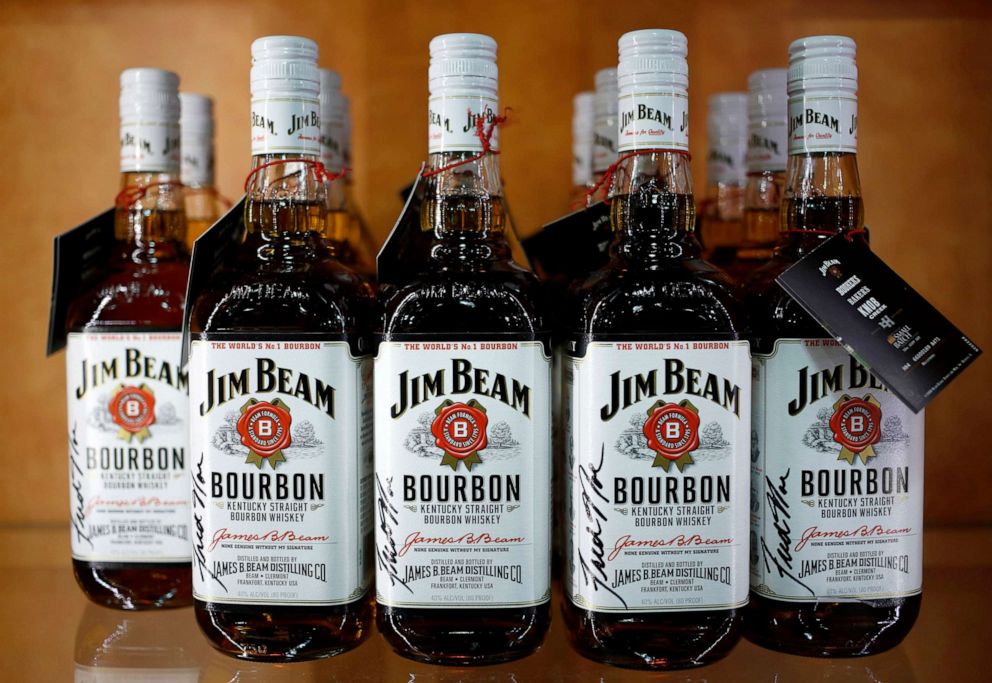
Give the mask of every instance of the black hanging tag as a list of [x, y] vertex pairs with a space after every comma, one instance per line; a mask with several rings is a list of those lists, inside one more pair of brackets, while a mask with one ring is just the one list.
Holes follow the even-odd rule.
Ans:
[[918, 412], [982, 353], [977, 346], [869, 249], [860, 238], [840, 234], [827, 240], [779, 276], [776, 280], [798, 303], [912, 409]]
[[541, 272], [552, 278], [563, 278], [570, 281], [584, 277], [605, 265], [609, 257], [608, 249], [613, 237], [610, 221], [610, 206], [604, 202], [598, 202], [588, 207], [580, 209], [546, 224], [536, 233], [523, 241], [524, 248], [532, 262], [539, 265]]
[[115, 208], [110, 208], [78, 226], [54, 238], [53, 274], [46, 353], [51, 355], [65, 347], [67, 339], [66, 321], [70, 299], [104, 276], [114, 241]]
[[243, 195], [234, 205], [209, 228], [194, 241], [187, 286], [183, 318], [181, 363], [184, 367], [188, 362], [190, 343], [190, 317], [193, 305], [209, 280], [231, 262], [235, 249], [243, 240], [245, 231], [244, 216], [247, 195]]
[[408, 281], [423, 270], [426, 264], [431, 235], [421, 230], [420, 213], [424, 192], [423, 174], [426, 166], [422, 163], [415, 179], [406, 194], [404, 206], [390, 233], [387, 237], [377, 256], [377, 279], [380, 286], [398, 286]]

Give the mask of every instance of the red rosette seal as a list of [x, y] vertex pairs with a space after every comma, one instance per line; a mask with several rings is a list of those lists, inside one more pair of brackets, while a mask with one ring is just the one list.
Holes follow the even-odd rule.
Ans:
[[862, 464], [867, 464], [869, 459], [876, 456], [873, 446], [881, 440], [881, 412], [880, 403], [869, 394], [863, 398], [851, 397], [845, 394], [833, 406], [834, 412], [829, 422], [835, 441], [841, 445], [841, 450], [837, 460], [844, 460], [853, 466], [855, 457], [860, 458]]
[[652, 405], [647, 412], [648, 416], [642, 429], [649, 448], [657, 453], [652, 467], [661, 467], [667, 472], [673, 462], [681, 473], [687, 465], [695, 463], [690, 453], [699, 447], [699, 427], [700, 421], [697, 408], [688, 400], [684, 400], [677, 404], [664, 402], [659, 400]]
[[444, 451], [441, 464], [457, 470], [459, 464], [464, 463], [467, 470], [471, 471], [474, 466], [483, 462], [478, 453], [488, 446], [487, 434], [488, 420], [485, 408], [477, 401], [473, 399], [465, 403], [455, 403], [446, 399], [435, 411], [436, 416], [431, 426], [431, 432], [435, 439], [435, 445]]
[[119, 427], [118, 438], [130, 442], [133, 437], [142, 442], [151, 435], [148, 427], [155, 422], [155, 400], [153, 392], [147, 385], [143, 384], [139, 386], [131, 386], [121, 385], [115, 392], [109, 403], [108, 408], [112, 421]]
[[241, 407], [241, 414], [236, 426], [242, 442], [250, 451], [245, 463], [254, 464], [261, 470], [267, 461], [273, 469], [286, 460], [283, 450], [291, 445], [291, 435], [290, 431], [292, 420], [289, 407], [278, 398], [271, 402], [261, 402], [253, 398]]

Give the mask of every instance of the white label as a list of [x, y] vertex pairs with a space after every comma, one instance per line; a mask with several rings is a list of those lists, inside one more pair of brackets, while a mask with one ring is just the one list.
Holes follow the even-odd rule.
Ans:
[[752, 172], [776, 172], [785, 170], [787, 163], [787, 146], [788, 134], [785, 120], [776, 121], [766, 120], [750, 122], [746, 158], [747, 171]]
[[251, 125], [252, 155], [279, 154], [320, 155], [320, 129], [319, 102], [317, 97], [298, 97], [270, 97], [262, 99], [253, 99], [251, 103]]
[[380, 345], [375, 374], [377, 601], [390, 606], [426, 608], [500, 608], [534, 606], [550, 599], [550, 541], [551, 491], [550, 468], [550, 360], [540, 342], [387, 342]]
[[353, 602], [367, 591], [369, 577], [367, 551], [370, 538], [371, 454], [369, 402], [365, 395], [371, 383], [371, 360], [352, 356], [346, 343], [339, 341], [194, 341], [191, 348], [190, 371], [191, 439], [193, 458], [191, 465], [194, 536], [193, 592], [198, 599], [226, 604], [329, 605]]
[[710, 146], [707, 159], [707, 178], [710, 183], [716, 183], [741, 186], [745, 184], [747, 169], [745, 159], [747, 151], [747, 141], [745, 137], [735, 138], [717, 138]]
[[180, 369], [180, 333], [69, 333], [66, 347], [71, 538], [74, 559], [95, 562], [189, 563], [190, 559], [190, 518], [188, 466], [186, 372]]
[[685, 93], [675, 92], [662, 92], [660, 93], [637, 93], [626, 95], [621, 95], [618, 101], [618, 148], [620, 153], [643, 149], [659, 149], [688, 151], [689, 120], [688, 115], [688, 99]]
[[592, 168], [594, 176], [604, 172], [617, 160], [617, 120], [615, 116], [599, 117], [595, 120], [594, 130]]
[[125, 172], [151, 172], [174, 173], [180, 170], [180, 128], [177, 120], [170, 123], [158, 121], [122, 121], [120, 143], [120, 171]]
[[213, 136], [209, 133], [196, 131], [185, 133], [182, 138], [182, 148], [181, 179], [183, 184], [189, 187], [212, 187], [214, 182]]
[[[459, 95], [440, 95], [429, 98], [429, 153], [452, 152], [480, 152], [483, 148], [478, 129], [478, 120], [481, 115], [484, 122], [483, 134], [487, 133], [497, 114], [498, 101], [495, 97]], [[490, 141], [490, 148], [498, 151], [498, 125], [493, 129]]]
[[572, 180], [573, 186], [577, 187], [590, 186], [593, 182], [592, 160], [593, 152], [592, 143], [587, 139], [583, 141], [577, 141], [573, 143]]
[[692, 611], [738, 608], [747, 602], [748, 433], [750, 428], [750, 365], [747, 341], [688, 342], [591, 342], [584, 357], [567, 359], [566, 384], [568, 506], [566, 593], [579, 608], [603, 612]]
[[921, 591], [924, 416], [911, 411], [835, 341], [827, 339], [779, 339], [772, 354], [754, 357], [755, 378], [753, 399], [751, 588], [758, 594], [775, 599], [797, 602], [873, 600], [913, 595]]
[[828, 96], [801, 95], [789, 98], [789, 154], [804, 154], [816, 152], [842, 152], [857, 153], [857, 96], [836, 94]]
[[344, 137], [345, 133], [344, 120], [338, 116], [322, 123], [325, 134], [321, 134], [321, 160], [326, 170], [333, 174], [340, 173], [345, 166], [344, 155]]

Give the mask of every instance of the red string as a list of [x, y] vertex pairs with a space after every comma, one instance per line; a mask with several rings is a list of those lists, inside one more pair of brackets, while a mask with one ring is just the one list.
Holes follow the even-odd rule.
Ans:
[[[688, 151], [677, 150], [647, 149], [645, 150], [637, 150], [623, 154], [605, 170], [597, 183], [590, 189], [586, 193], [586, 201], [588, 202], [604, 184], [608, 187], [612, 184], [612, 180], [621, 164], [627, 160], [636, 156], [660, 153], [670, 153], [683, 155], [691, 160], [691, 156]], [[611, 200], [607, 197], [604, 201], [609, 204]]]
[[233, 202], [225, 196], [219, 192], [216, 188], [212, 187], [207, 188], [207, 192], [223, 205], [224, 209], [229, 209], [233, 206]]
[[[506, 123], [510, 109], [506, 108], [503, 114], [494, 116], [487, 127], [483, 116], [476, 116], [476, 133], [482, 145], [482, 149], [478, 154], [460, 161], [454, 162], [443, 167], [424, 172], [422, 177], [430, 177], [463, 165], [478, 161], [487, 154], [500, 154], [499, 150], [493, 149], [491, 145], [492, 137], [497, 127]], [[469, 114], [473, 113], [469, 110]]]
[[175, 180], [169, 180], [167, 181], [155, 182], [144, 185], [127, 185], [115, 196], [115, 207], [126, 209], [131, 209], [137, 201], [145, 197], [149, 189], [155, 187], [164, 186], [183, 187], [182, 182]]
[[312, 166], [314, 167], [318, 180], [322, 182], [332, 182], [344, 177], [349, 169], [345, 167], [338, 172], [334, 173], [329, 173], [323, 163], [317, 160], [298, 158], [271, 160], [252, 169], [246, 177], [244, 184], [244, 191], [247, 192], [250, 181], [259, 171], [269, 167], [293, 163], [297, 163]]

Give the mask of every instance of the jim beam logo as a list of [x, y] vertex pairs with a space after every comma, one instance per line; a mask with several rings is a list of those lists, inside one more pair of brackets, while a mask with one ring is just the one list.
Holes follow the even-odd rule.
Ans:
[[458, 403], [445, 399], [435, 411], [435, 418], [431, 426], [431, 432], [435, 439], [435, 445], [444, 451], [441, 461], [441, 466], [449, 466], [456, 472], [460, 463], [464, 463], [466, 469], [471, 471], [474, 466], [483, 463], [479, 453], [487, 447], [488, 443], [487, 433], [488, 419], [485, 408], [473, 398], [466, 403]]
[[691, 453], [700, 446], [699, 432], [700, 420], [697, 408], [688, 400], [683, 400], [677, 404], [658, 400], [647, 411], [648, 416], [642, 429], [650, 448], [657, 452], [652, 467], [662, 467], [666, 473], [673, 463], [681, 473], [686, 466], [694, 463]]
[[135, 438], [141, 443], [151, 435], [149, 428], [155, 421], [155, 400], [153, 391], [146, 383], [136, 386], [120, 385], [113, 394], [108, 407], [112, 421], [119, 427], [117, 437], [128, 442]]
[[856, 457], [866, 465], [871, 458], [877, 455], [872, 447], [881, 440], [881, 410], [880, 403], [868, 393], [862, 398], [852, 397], [845, 394], [833, 405], [834, 411], [829, 423], [834, 436], [834, 440], [842, 446], [838, 458], [854, 465]]
[[249, 454], [245, 462], [253, 465], [262, 470], [267, 461], [273, 470], [281, 463], [286, 461], [283, 451], [291, 445], [291, 429], [292, 420], [289, 407], [282, 400], [277, 398], [271, 402], [261, 401], [251, 398], [240, 408], [241, 414], [235, 427], [241, 438], [241, 443], [249, 449]]

